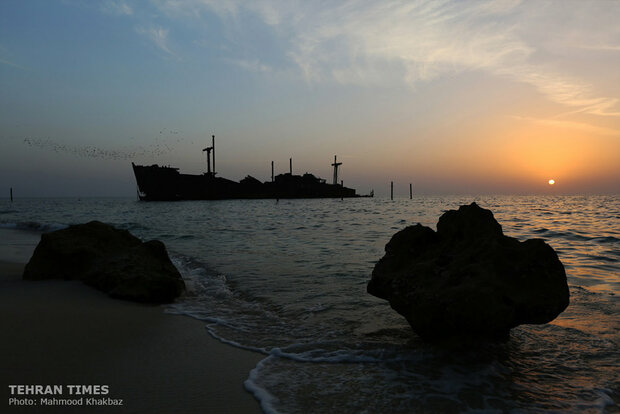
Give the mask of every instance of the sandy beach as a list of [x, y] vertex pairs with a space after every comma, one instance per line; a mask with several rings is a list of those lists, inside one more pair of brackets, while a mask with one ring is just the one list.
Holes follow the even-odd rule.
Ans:
[[[243, 382], [262, 355], [237, 349], [219, 342], [208, 335], [202, 322], [183, 316], [164, 314], [164, 307], [144, 305], [112, 299], [78, 281], [50, 281], [34, 282], [20, 280], [24, 263], [10, 262], [17, 257], [13, 254], [0, 263], [0, 327], [4, 339], [0, 343], [1, 364], [0, 370], [5, 398], [1, 412], [34, 412], [41, 413], [70, 412], [193, 413], [261, 413], [258, 402], [243, 387]], [[123, 400], [123, 407], [88, 407], [44, 406], [23, 407], [7, 406], [11, 384], [24, 385], [64, 385], [63, 395], [50, 396], [57, 398], [74, 397], [68, 395], [67, 385], [106, 385], [109, 393], [100, 397]]]

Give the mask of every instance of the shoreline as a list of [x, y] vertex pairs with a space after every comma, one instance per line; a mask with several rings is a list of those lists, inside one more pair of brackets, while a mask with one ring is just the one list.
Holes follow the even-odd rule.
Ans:
[[[83, 395], [84, 399], [92, 397], [123, 400], [123, 406], [89, 406], [88, 411], [151, 413], [190, 412], [261, 413], [259, 402], [242, 386], [251, 371], [265, 356], [221, 343], [207, 334], [204, 322], [182, 315], [165, 314], [161, 306], [152, 306], [114, 299], [77, 281], [22, 281], [21, 276], [25, 264], [0, 260], [0, 328], [5, 339], [0, 342], [0, 352], [4, 361], [0, 369], [5, 397], [6, 412], [84, 412], [85, 406], [8, 406], [9, 399], [27, 397], [40, 404], [41, 398], [72, 399], [80, 398], [69, 394], [67, 385], [108, 386], [106, 395]], [[62, 395], [10, 395], [9, 385], [36, 385], [64, 386]]]

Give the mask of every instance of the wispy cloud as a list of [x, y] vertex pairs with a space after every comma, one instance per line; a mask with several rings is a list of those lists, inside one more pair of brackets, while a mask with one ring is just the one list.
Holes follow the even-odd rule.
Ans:
[[128, 16], [133, 15], [133, 8], [123, 0], [107, 0], [100, 5], [100, 10], [106, 14], [117, 15], [124, 15]]
[[[487, 4], [473, 3], [474, 7], [462, 7], [464, 3], [440, 1], [424, 1], [412, 3], [389, 2], [369, 3], [359, 8], [348, 4], [335, 10], [321, 11], [312, 19], [298, 23], [302, 30], [292, 43], [291, 57], [314, 79], [321, 79], [348, 67], [355, 67], [357, 73], [374, 73], [376, 67], [389, 63], [401, 65], [405, 81], [412, 86], [444, 75], [468, 69], [490, 69], [504, 62], [508, 63], [522, 60], [532, 49], [513, 36], [509, 28], [503, 28], [497, 22], [485, 20], [503, 10], [499, 8], [489, 8]], [[320, 21], [320, 25], [313, 24], [313, 20]], [[362, 75], [358, 80], [365, 81]]]
[[530, 65], [524, 65], [508, 68], [498, 68], [497, 73], [511, 77], [518, 81], [532, 85], [551, 100], [564, 105], [577, 108], [569, 113], [577, 113], [582, 112], [602, 116], [620, 116], [618, 109], [618, 98], [596, 96], [590, 85], [581, 80], [557, 73], [552, 70]]
[[20, 65], [10, 61], [0, 58], [0, 64], [6, 65], [8, 66], [22, 70], [26, 70], [27, 71], [28, 69]]
[[529, 117], [514, 116], [513, 118], [521, 121], [525, 121], [543, 125], [564, 128], [584, 131], [592, 134], [606, 136], [620, 136], [620, 130], [604, 127], [591, 125], [586, 123], [553, 119], [540, 119]]
[[178, 18], [189, 17], [196, 18], [200, 18], [206, 10], [216, 13], [221, 18], [233, 17], [237, 15], [240, 6], [244, 4], [238, 5], [236, 1], [222, 0], [223, 1], [215, 0], [153, 0], [153, 2], [159, 10], [169, 17]]
[[[286, 50], [281, 51], [309, 82], [334, 82], [366, 85], [384, 82], [404, 82], [414, 88], [418, 84], [465, 71], [476, 70], [531, 85], [553, 102], [572, 107], [578, 111], [601, 116], [620, 116], [617, 98], [598, 95], [590, 80], [569, 73], [562, 67], [539, 60], [540, 46], [528, 36], [526, 25], [537, 24], [537, 30], [543, 31], [546, 20], [553, 20], [556, 26], [560, 25], [553, 11], [566, 6], [562, 3], [550, 3], [545, 6], [513, 0], [486, 2], [458, 2], [446, 0], [388, 1], [355, 0], [325, 4], [320, 2], [263, 0], [159, 0], [158, 5], [169, 17], [179, 17], [188, 14], [198, 18], [208, 11], [227, 21], [235, 21], [246, 15], [256, 16], [285, 41]], [[613, 42], [598, 47], [610, 51], [618, 50]], [[616, 33], [610, 28], [604, 39], [615, 39]], [[607, 30], [603, 27], [593, 27], [589, 30]], [[245, 27], [237, 24], [238, 31]]]
[[599, 45], [579, 45], [578, 47], [585, 49], [594, 50], [605, 51], [616, 52], [620, 52], [620, 45], [608, 45], [603, 44]]
[[226, 62], [233, 65], [250, 72], [265, 73], [273, 71], [272, 67], [261, 62], [257, 59], [253, 60], [233, 59], [225, 59]]
[[139, 34], [144, 36], [154, 43], [156, 47], [170, 55], [173, 56], [175, 55], [169, 46], [169, 42], [168, 38], [169, 30], [163, 28], [159, 26], [152, 26], [147, 28], [141, 27], [136, 28], [136, 30]]

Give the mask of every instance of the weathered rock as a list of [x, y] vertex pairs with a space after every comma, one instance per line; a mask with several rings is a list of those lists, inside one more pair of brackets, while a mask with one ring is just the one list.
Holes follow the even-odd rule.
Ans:
[[521, 324], [544, 324], [554, 319], [569, 305], [569, 292], [564, 268], [553, 249], [542, 240], [533, 239], [522, 242], [503, 235], [501, 227], [491, 212], [473, 203], [468, 206], [461, 206], [458, 211], [448, 211], [440, 217], [436, 232], [420, 224], [410, 226], [395, 234], [385, 247], [386, 254], [375, 266], [367, 289], [370, 294], [388, 300], [392, 308], [405, 317], [415, 332], [425, 339], [433, 339], [457, 336], [505, 336], [510, 329]]
[[144, 243], [127, 231], [96, 221], [77, 225], [43, 235], [24, 271], [23, 279], [33, 280], [52, 279], [77, 279], [107, 293], [113, 297], [141, 302], [156, 303], [172, 302], [184, 289], [184, 283], [179, 273], [170, 260], [163, 242], [155, 240]]

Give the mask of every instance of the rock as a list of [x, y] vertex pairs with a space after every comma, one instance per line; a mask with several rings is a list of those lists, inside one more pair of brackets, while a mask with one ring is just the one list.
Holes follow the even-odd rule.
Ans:
[[97, 221], [93, 221], [86, 224], [74, 225], [67, 228], [49, 233], [44, 233], [31, 258], [24, 270], [23, 279], [30, 280], [57, 279], [76, 279], [105, 292], [113, 297], [146, 303], [165, 303], [173, 301], [175, 297], [181, 294], [185, 287], [181, 276], [170, 260], [164, 244], [158, 240], [149, 241], [144, 243], [127, 231]]
[[410, 226], [395, 234], [385, 247], [385, 255], [375, 266], [367, 289], [370, 294], [388, 300], [392, 308], [405, 317], [415, 332], [425, 339], [437, 339], [449, 337], [502, 337], [508, 335], [510, 329], [521, 324], [543, 324], [554, 320], [569, 304], [569, 292], [564, 268], [554, 250], [541, 239], [533, 239], [522, 242], [504, 235], [501, 226], [494, 218], [492, 212], [473, 203], [445, 213], [439, 219], [436, 232], [420, 224]]

